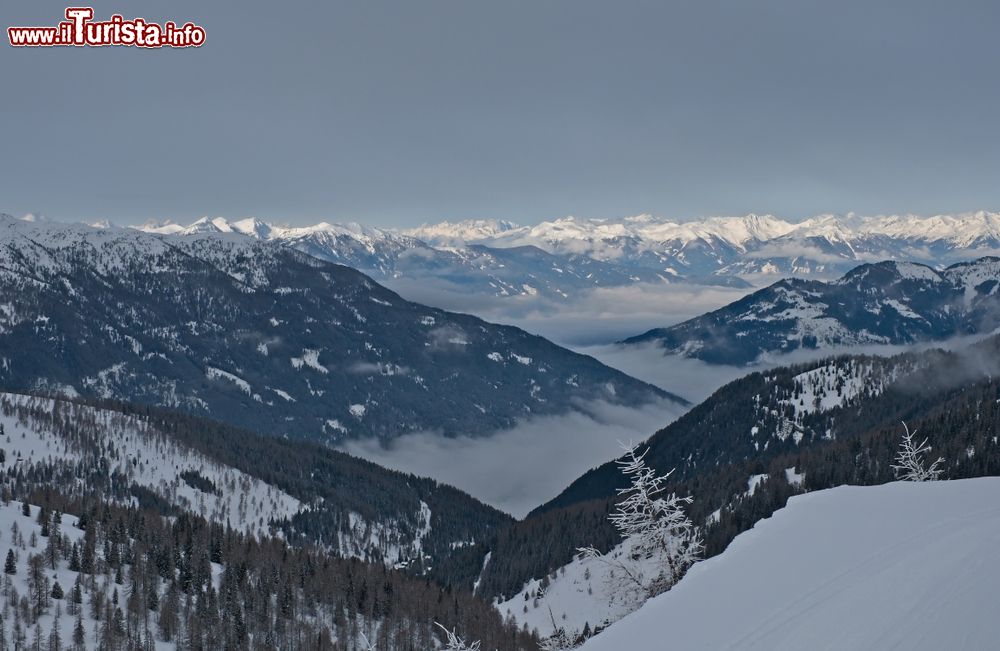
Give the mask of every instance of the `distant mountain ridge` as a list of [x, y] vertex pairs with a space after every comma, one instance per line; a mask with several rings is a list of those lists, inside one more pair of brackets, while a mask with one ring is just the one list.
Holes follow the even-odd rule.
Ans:
[[824, 215], [794, 223], [769, 215], [718, 217], [682, 222], [646, 215], [612, 219], [563, 218], [527, 227], [496, 218], [437, 223], [404, 230], [380, 229], [355, 223], [339, 224], [322, 223], [300, 227], [280, 226], [255, 219], [233, 220], [203, 218], [189, 225], [148, 223], [134, 228], [161, 234], [237, 233], [258, 239], [281, 242], [320, 258], [350, 266], [384, 280], [434, 281], [458, 292], [506, 297], [539, 295], [562, 301], [587, 290], [643, 283], [688, 283], [746, 287], [779, 275], [830, 280], [861, 264], [885, 260], [914, 261], [938, 267], [1000, 252], [1000, 213], [983, 212], [925, 217], [906, 215], [865, 217], [856, 215]]
[[348, 438], [377, 437], [386, 440], [414, 430], [476, 435], [507, 428], [532, 415], [564, 413], [594, 399], [630, 406], [669, 396], [659, 389], [518, 329], [411, 303], [353, 269], [321, 260], [289, 247], [232, 234], [153, 235], [129, 229], [103, 229], [0, 218], [0, 386], [15, 391], [51, 391], [168, 407], [208, 416], [260, 432], [335, 443]]
[[552, 253], [530, 244], [499, 247], [457, 241], [472, 234], [501, 233], [513, 224], [485, 225], [481, 223], [448, 225], [437, 232], [443, 234], [446, 228], [454, 228], [456, 240], [432, 245], [405, 233], [353, 223], [339, 224], [322, 223], [303, 227], [278, 226], [251, 219], [230, 222], [222, 218], [202, 218], [189, 225], [148, 223], [134, 228], [148, 233], [177, 236], [240, 235], [259, 240], [280, 243], [321, 259], [352, 267], [383, 281], [403, 280], [432, 281], [452, 291], [501, 297], [540, 296], [562, 300], [589, 289], [624, 286], [639, 282], [658, 283], [689, 282], [721, 285], [746, 286], [742, 280], [722, 277], [704, 278], [684, 278], [665, 270], [638, 267], [571, 253]]
[[985, 334], [1000, 328], [1000, 258], [989, 257], [952, 266], [940, 271], [919, 264], [891, 261], [859, 266], [834, 282], [794, 279], [784, 279], [720, 309], [673, 326], [654, 329], [621, 342], [628, 345], [656, 342], [667, 352], [719, 364], [749, 364], [764, 356], [802, 349], [821, 349], [855, 345], [900, 344], [941, 340], [955, 336]]
[[867, 216], [854, 215], [822, 215], [799, 222], [786, 221], [770, 215], [751, 214], [739, 217], [714, 217], [683, 222], [647, 215], [607, 219], [564, 218], [529, 226], [512, 227], [509, 223], [491, 222], [442, 223], [410, 229], [405, 232], [431, 244], [460, 241], [499, 247], [533, 245], [555, 254], [572, 253], [635, 268], [655, 269], [683, 277], [782, 275], [828, 278], [841, 275], [858, 264], [883, 260], [912, 260], [934, 265], [946, 265], [1000, 251], [1000, 213], [983, 211], [969, 213], [923, 217], [912, 215]]

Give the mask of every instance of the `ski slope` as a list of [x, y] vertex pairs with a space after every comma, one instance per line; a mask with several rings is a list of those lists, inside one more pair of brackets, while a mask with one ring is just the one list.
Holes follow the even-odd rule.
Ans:
[[1000, 621], [996, 617], [996, 588], [1000, 580], [1000, 477], [925, 483], [895, 483], [872, 487], [848, 486], [792, 497], [788, 505], [737, 538], [723, 554], [695, 565], [674, 589], [647, 602], [643, 607], [589, 640], [583, 651], [620, 651], [624, 649], [718, 650], [885, 649], [925, 650], [998, 648]]

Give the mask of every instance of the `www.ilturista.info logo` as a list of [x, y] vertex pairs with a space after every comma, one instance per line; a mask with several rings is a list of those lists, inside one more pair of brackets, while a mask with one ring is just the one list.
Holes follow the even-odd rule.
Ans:
[[162, 25], [139, 18], [128, 20], [117, 14], [106, 21], [93, 21], [94, 13], [92, 7], [70, 7], [65, 10], [66, 20], [53, 27], [7, 27], [10, 45], [18, 47], [87, 46], [132, 46], [148, 48], [171, 47], [175, 48], [198, 47], [204, 44], [206, 36], [204, 28], [189, 22], [179, 26], [171, 21]]

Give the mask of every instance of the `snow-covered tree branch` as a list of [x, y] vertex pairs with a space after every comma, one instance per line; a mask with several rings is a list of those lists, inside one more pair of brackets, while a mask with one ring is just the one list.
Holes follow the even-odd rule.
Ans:
[[445, 634], [445, 638], [443, 651], [479, 651], [481, 646], [479, 641], [470, 643], [466, 643], [464, 639], [458, 636], [456, 630], [450, 630], [436, 621], [435, 625], [442, 629]]
[[[650, 597], [670, 588], [698, 558], [702, 548], [702, 541], [696, 528], [684, 511], [684, 507], [692, 502], [692, 498], [664, 492], [664, 484], [671, 473], [660, 475], [644, 461], [648, 448], [640, 454], [636, 445], [622, 444], [626, 454], [618, 462], [624, 475], [630, 479], [630, 486], [619, 490], [620, 501], [609, 519], [622, 535], [623, 543], [616, 551], [606, 555], [593, 548], [583, 548], [579, 550], [585, 557], [598, 559], [614, 566], [628, 582], [633, 583]], [[656, 575], [648, 579], [642, 571], [643, 561], [653, 559]]]
[[945, 462], [944, 458], [940, 457], [927, 468], [924, 455], [932, 450], [926, 438], [918, 445], [915, 440], [916, 431], [910, 432], [908, 427], [904, 421], [903, 426], [905, 432], [895, 459], [896, 463], [891, 466], [897, 478], [909, 481], [931, 481], [938, 480], [943, 469], [938, 467]]

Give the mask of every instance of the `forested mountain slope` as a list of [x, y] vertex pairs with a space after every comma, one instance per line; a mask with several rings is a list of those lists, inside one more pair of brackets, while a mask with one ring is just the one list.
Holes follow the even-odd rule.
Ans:
[[12, 502], [11, 473], [5, 472], [0, 521], [6, 558], [0, 624], [0, 647], [18, 649], [149, 649], [260, 650], [368, 651], [370, 645], [389, 651], [437, 648], [443, 638], [437, 622], [468, 638], [505, 651], [535, 651], [535, 640], [505, 625], [492, 608], [465, 591], [448, 589], [379, 564], [339, 558], [315, 549], [296, 548], [275, 537], [260, 538], [183, 513], [166, 519], [157, 509], [120, 506], [104, 499], [99, 491], [71, 498], [44, 485], [19, 482], [12, 494], [24, 496]]
[[255, 535], [279, 535], [295, 544], [318, 544], [338, 555], [407, 569], [414, 573], [432, 575], [446, 582], [470, 583], [480, 570], [481, 545], [511, 518], [455, 489], [430, 480], [395, 472], [320, 445], [267, 437], [214, 421], [160, 409], [110, 403], [94, 406], [70, 400], [0, 393], [0, 448], [15, 485], [45, 486], [67, 495], [82, 496], [95, 492], [122, 503], [137, 503], [169, 513], [192, 513]]
[[332, 443], [354, 437], [391, 438], [411, 431], [433, 431], [445, 434], [482, 434], [506, 428], [531, 415], [565, 413], [581, 401], [599, 400], [632, 406], [665, 397], [661, 390], [521, 330], [410, 303], [355, 270], [317, 259], [290, 248], [237, 235], [159, 236], [128, 230], [27, 222], [0, 216], [0, 387], [17, 391], [45, 390], [175, 408], [264, 432]]
[[826, 349], [857, 345], [904, 344], [940, 340], [963, 335], [988, 334], [1000, 327], [1000, 259], [990, 257], [954, 265], [942, 271], [907, 262], [884, 262], [859, 266], [838, 280], [828, 283], [814, 280], [784, 279], [722, 308], [671, 327], [654, 329], [623, 341], [627, 345], [656, 342], [668, 353], [678, 354], [716, 364], [750, 364], [764, 357], [804, 349]]
[[193, 416], [144, 407], [115, 404], [92, 405], [60, 398], [0, 393], [0, 542], [14, 555], [4, 596], [13, 607], [0, 617], [0, 636], [16, 645], [40, 636], [46, 649], [54, 628], [67, 649], [82, 627], [83, 648], [324, 649], [343, 651], [368, 648], [365, 637], [382, 649], [401, 651], [433, 647], [441, 637], [436, 621], [498, 649], [535, 650], [535, 641], [510, 627], [468, 588], [481, 569], [482, 543], [510, 518], [449, 487], [385, 469], [314, 444], [266, 437]]
[[[689, 512], [694, 521], [705, 524], [706, 550], [709, 555], [719, 553], [733, 537], [784, 504], [789, 495], [844, 484], [879, 484], [895, 478], [890, 466], [906, 422], [944, 458], [945, 477], [956, 478], [1000, 474], [1000, 363], [1000, 339], [994, 337], [956, 353], [936, 350], [888, 358], [845, 356], [748, 375], [731, 383], [648, 440], [648, 461], [660, 474], [674, 469], [669, 489], [695, 497]], [[501, 531], [481, 582], [482, 595], [512, 597], [529, 579], [542, 577], [570, 561], [580, 546], [593, 545], [609, 550], [619, 539], [607, 519], [617, 489], [626, 485], [615, 464], [610, 462], [585, 474], [554, 500], [535, 511], [527, 519]]]

